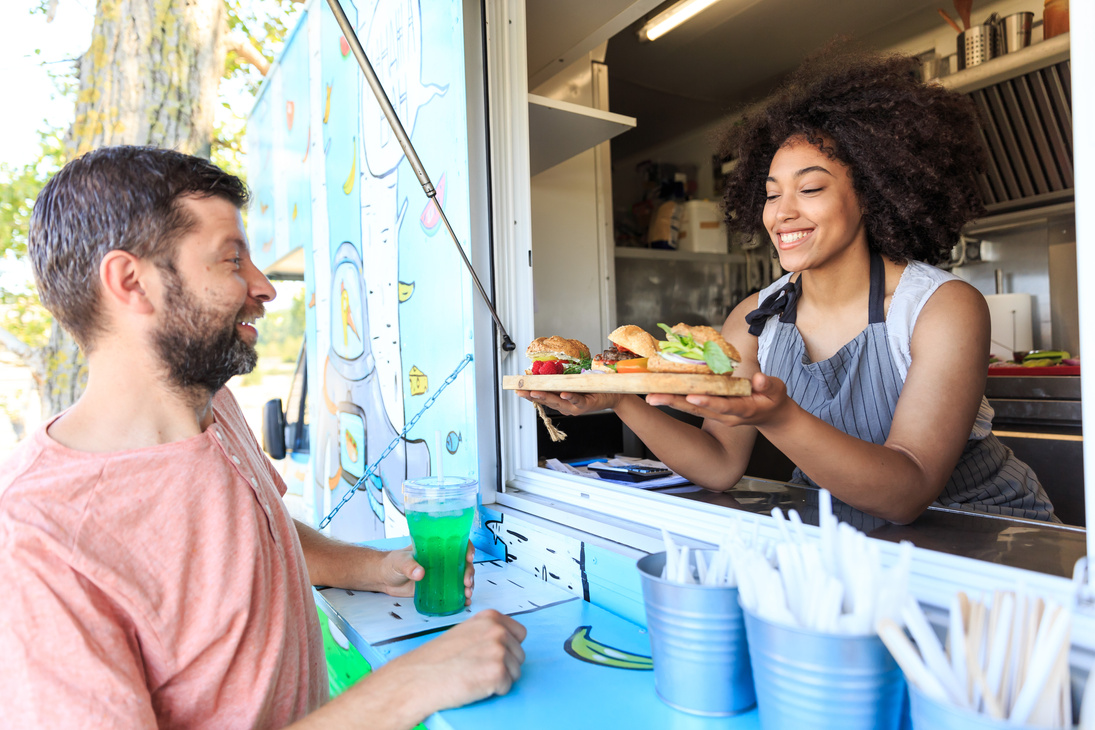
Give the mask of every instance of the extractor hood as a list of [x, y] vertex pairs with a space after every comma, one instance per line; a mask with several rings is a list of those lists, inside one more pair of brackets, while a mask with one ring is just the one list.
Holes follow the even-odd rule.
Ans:
[[981, 135], [988, 154], [987, 170], [980, 180], [980, 193], [990, 215], [1043, 207], [1072, 201], [1074, 193], [1069, 35], [1066, 34], [942, 78], [940, 84], [967, 95], [975, 102], [981, 121]]

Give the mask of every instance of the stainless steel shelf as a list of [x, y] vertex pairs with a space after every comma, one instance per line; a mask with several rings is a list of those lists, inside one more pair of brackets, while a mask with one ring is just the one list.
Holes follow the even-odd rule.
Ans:
[[943, 77], [934, 81], [947, 88], [962, 93], [966, 93], [992, 85], [1070, 59], [1070, 34], [1066, 33], [1015, 52], [1006, 54], [958, 72]]
[[1050, 220], [1062, 216], [1070, 216], [1075, 214], [1075, 204], [1073, 200], [1065, 202], [1042, 205], [1037, 207], [1004, 213], [994, 214], [990, 211], [989, 215], [977, 220], [973, 221], [963, 228], [963, 235], [976, 239], [992, 233], [997, 233], [1009, 230], [1044, 224]]

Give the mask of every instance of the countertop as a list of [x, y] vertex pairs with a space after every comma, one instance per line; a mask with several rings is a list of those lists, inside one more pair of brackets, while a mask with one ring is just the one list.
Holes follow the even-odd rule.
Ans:
[[[848, 521], [871, 537], [894, 542], [909, 540], [918, 547], [1034, 571], [1070, 578], [1077, 560], [1086, 554], [1085, 530], [1079, 527], [938, 507], [929, 507], [918, 519], [907, 525], [897, 525], [859, 513]], [[720, 493], [695, 487], [688, 491], [676, 486], [672, 492], [679, 497], [758, 514], [769, 514], [774, 507], [797, 510], [805, 523], [817, 525], [818, 491], [810, 487], [766, 480], [745, 478], [733, 489]], [[841, 517], [838, 506], [834, 506], [837, 516]]]

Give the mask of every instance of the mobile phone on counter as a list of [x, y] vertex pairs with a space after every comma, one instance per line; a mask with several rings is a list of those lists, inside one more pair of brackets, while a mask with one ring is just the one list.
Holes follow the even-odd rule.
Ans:
[[641, 465], [612, 466], [606, 465], [590, 465], [589, 469], [599, 474], [602, 478], [620, 481], [642, 481], [670, 476], [674, 473], [670, 469]]

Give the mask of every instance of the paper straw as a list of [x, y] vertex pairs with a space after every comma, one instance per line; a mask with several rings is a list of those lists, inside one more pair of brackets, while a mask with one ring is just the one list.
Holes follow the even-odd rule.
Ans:
[[966, 706], [970, 706], [969, 675], [966, 657], [965, 620], [961, 604], [965, 596], [959, 591], [952, 599], [950, 610], [950, 646], [952, 670], [958, 682], [958, 689], [964, 697]]
[[917, 601], [910, 597], [902, 611], [902, 616], [919, 649], [925, 664], [940, 682], [951, 702], [961, 707], [968, 707], [967, 701], [960, 689], [958, 681], [938, 639]]
[[935, 675], [931, 673], [914, 647], [897, 624], [889, 618], [878, 621], [877, 630], [879, 636], [907, 678], [927, 695], [937, 701], [946, 702], [947, 694]]
[[443, 467], [442, 449], [441, 430], [435, 430], [435, 450], [437, 455], [436, 459], [436, 463], [438, 479], [438, 484], [443, 486], [444, 482]]

